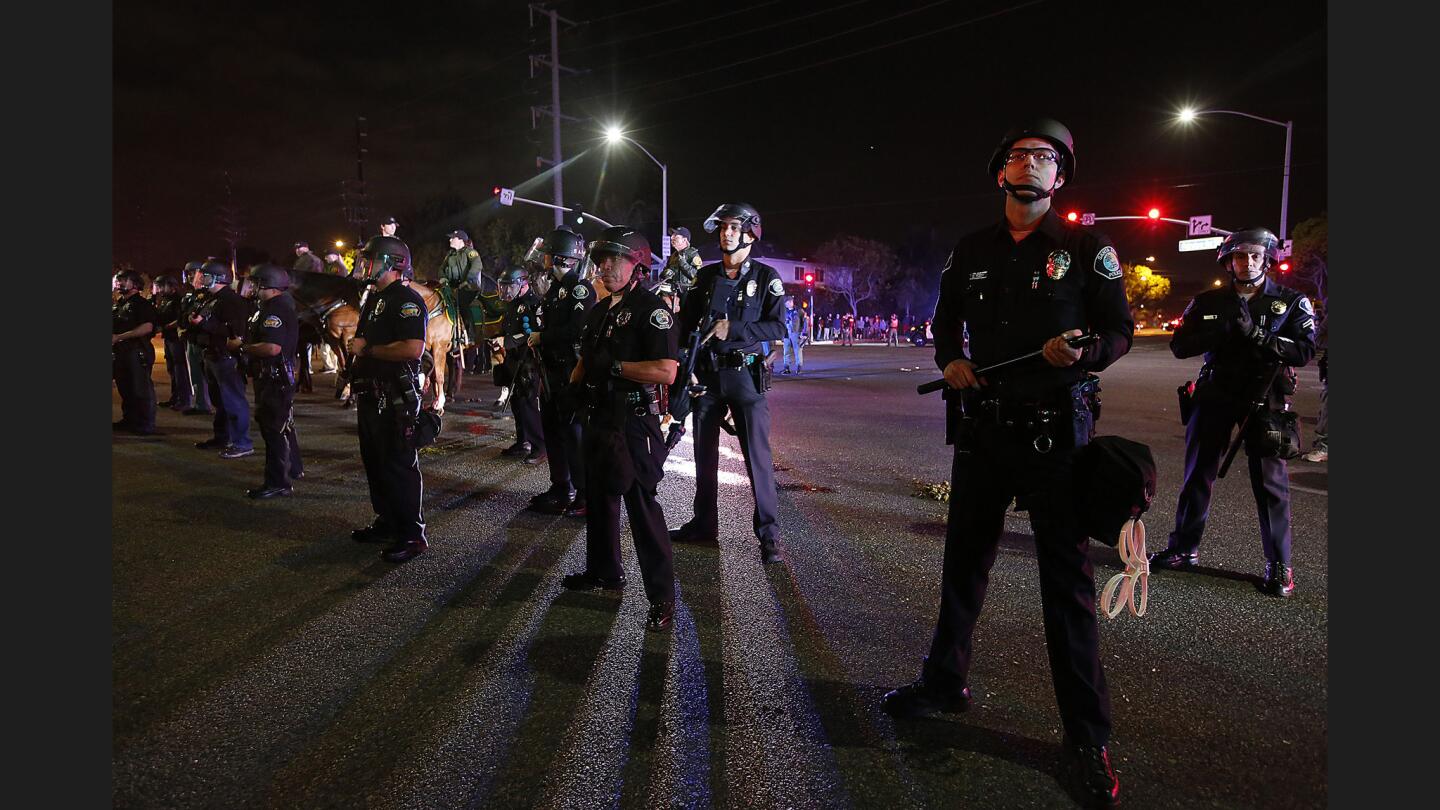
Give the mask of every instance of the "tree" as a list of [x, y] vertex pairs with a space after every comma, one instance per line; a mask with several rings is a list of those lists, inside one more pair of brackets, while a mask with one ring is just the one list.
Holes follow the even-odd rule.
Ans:
[[1158, 303], [1170, 293], [1171, 283], [1169, 279], [1157, 273], [1144, 264], [1122, 265], [1124, 290], [1128, 303], [1133, 311], [1142, 305]]
[[1308, 219], [1298, 224], [1292, 232], [1293, 252], [1291, 257], [1293, 285], [1311, 297], [1315, 304], [1319, 318], [1323, 320], [1328, 302], [1328, 215], [1323, 212], [1317, 217]]
[[879, 242], [852, 236], [843, 236], [822, 244], [815, 254], [815, 261], [825, 266], [825, 284], [828, 289], [845, 297], [852, 314], [857, 315], [859, 303], [876, 298], [900, 265], [895, 252], [888, 246]]

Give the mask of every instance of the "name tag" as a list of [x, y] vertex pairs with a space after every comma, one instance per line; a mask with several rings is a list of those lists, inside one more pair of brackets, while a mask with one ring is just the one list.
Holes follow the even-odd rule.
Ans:
[[1202, 316], [1202, 320], [1213, 320], [1218, 319], [1219, 316], [1214, 314], [1208, 314]]

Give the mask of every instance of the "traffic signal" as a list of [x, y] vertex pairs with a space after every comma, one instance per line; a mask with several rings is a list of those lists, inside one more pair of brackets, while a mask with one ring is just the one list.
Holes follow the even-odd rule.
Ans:
[[501, 192], [501, 187], [497, 185], [492, 188], [492, 196], [498, 197]]
[[1288, 273], [1290, 269], [1290, 264], [1287, 260], [1286, 262], [1281, 262], [1278, 266], [1279, 271], [1282, 273]]
[[1066, 219], [1071, 222], [1076, 222], [1079, 218], [1078, 212], [1071, 211], [1066, 214]]
[[804, 279], [807, 291], [813, 291], [815, 276], [813, 272], [805, 272]]
[[574, 228], [578, 229], [585, 222], [583, 208], [580, 203], [575, 203], [571, 205], [571, 210], [567, 215], [567, 220]]
[[1158, 220], [1161, 216], [1161, 211], [1157, 208], [1150, 208], [1146, 215], [1152, 220]]

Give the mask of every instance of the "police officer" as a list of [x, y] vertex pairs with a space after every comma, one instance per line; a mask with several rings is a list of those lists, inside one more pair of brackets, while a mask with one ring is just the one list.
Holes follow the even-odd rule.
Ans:
[[364, 278], [374, 283], [376, 291], [364, 307], [351, 347], [361, 455], [376, 517], [370, 526], [352, 531], [352, 538], [360, 542], [392, 542], [382, 553], [383, 559], [402, 563], [426, 551], [427, 544], [421, 506], [423, 485], [413, 433], [420, 408], [419, 362], [425, 348], [426, 308], [422, 296], [409, 287], [413, 272], [409, 247], [398, 238], [377, 236], [368, 240], [355, 263]]
[[390, 237], [396, 237], [396, 233], [398, 228], [398, 222], [394, 216], [389, 216], [380, 223], [380, 235]]
[[[1103, 235], [1066, 224], [1053, 210], [1050, 197], [1076, 174], [1072, 134], [1061, 123], [1043, 118], [1015, 127], [1004, 136], [989, 160], [988, 174], [1005, 193], [1005, 218], [960, 239], [944, 268], [935, 319], [936, 361], [948, 384], [947, 442], [955, 445], [938, 622], [920, 680], [886, 694], [882, 708], [896, 717], [924, 716], [937, 711], [965, 711], [971, 703], [968, 675], [972, 658], [972, 637], [1010, 502], [1028, 511], [1035, 539], [1047, 649], [1063, 727], [1067, 777], [1090, 804], [1111, 805], [1119, 796], [1107, 749], [1111, 728], [1109, 695], [1099, 655], [1093, 574], [1085, 537], [1075, 513], [1070, 470], [1077, 450], [1088, 442], [1094, 429], [1089, 373], [1105, 369], [1130, 349], [1134, 329], [1116, 250]], [[974, 369], [1033, 351], [1043, 345], [1043, 358], [977, 377]], [[1081, 351], [1066, 342], [1085, 330], [1099, 339]]]
[[[1176, 358], [1188, 358], [1203, 353], [1205, 360], [1194, 387], [1193, 406], [1186, 428], [1185, 472], [1176, 512], [1176, 523], [1166, 548], [1151, 557], [1152, 568], [1193, 569], [1210, 507], [1213, 483], [1234, 426], [1255, 411], [1246, 432], [1249, 439], [1262, 424], [1263, 410], [1288, 411], [1295, 386], [1295, 368], [1306, 365], [1315, 354], [1315, 314], [1307, 297], [1266, 277], [1266, 271], [1280, 258], [1278, 237], [1262, 227], [1233, 232], [1218, 248], [1217, 259], [1231, 275], [1231, 286], [1203, 292], [1190, 301], [1169, 345]], [[1257, 506], [1265, 562], [1262, 589], [1272, 596], [1289, 597], [1295, 588], [1291, 563], [1291, 524], [1286, 458], [1276, 456], [1277, 448], [1262, 449], [1258, 441], [1245, 442], [1250, 478]], [[1263, 409], [1256, 410], [1253, 404], [1263, 399]]]
[[307, 241], [296, 241], [293, 246], [296, 257], [291, 269], [296, 272], [323, 272], [324, 265], [320, 258], [310, 251]]
[[283, 267], [267, 263], [257, 267], [248, 275], [255, 295], [261, 304], [251, 317], [247, 334], [240, 350], [248, 356], [251, 375], [255, 381], [255, 417], [265, 444], [265, 478], [263, 486], [246, 490], [251, 499], [265, 499], [292, 494], [292, 479], [304, 476], [293, 415], [296, 374], [296, 347], [299, 335], [299, 325], [294, 301], [289, 293], [290, 275]]
[[451, 317], [455, 332], [453, 350], [460, 350], [469, 345], [472, 319], [468, 308], [477, 288], [471, 278], [480, 279], [483, 274], [483, 264], [480, 255], [471, 243], [467, 233], [457, 229], [448, 234], [449, 250], [444, 259], [440, 273], [440, 292], [448, 313]]
[[253, 454], [253, 443], [249, 433], [249, 407], [238, 352], [253, 308], [250, 303], [231, 288], [232, 277], [229, 265], [217, 260], [210, 260], [203, 265], [200, 272], [210, 290], [210, 295], [197, 313], [190, 316], [190, 322], [201, 334], [206, 380], [215, 409], [213, 438], [195, 444], [200, 449], [220, 449], [221, 458], [232, 459]]
[[158, 405], [180, 411], [192, 406], [192, 396], [184, 343], [178, 331], [181, 318], [181, 289], [174, 279], [168, 276], [158, 276], [153, 283], [152, 302], [156, 310], [158, 323], [162, 336], [166, 371], [171, 383], [171, 397]]
[[583, 386], [587, 423], [584, 438], [584, 460], [590, 485], [587, 502], [585, 570], [565, 576], [561, 583], [569, 589], [621, 588], [626, 584], [620, 556], [620, 509], [622, 498], [629, 520], [650, 609], [646, 629], [664, 631], [672, 626], [675, 593], [671, 546], [662, 509], [656, 495], [667, 451], [660, 427], [661, 389], [674, 381], [678, 368], [678, 340], [669, 306], [639, 284], [650, 263], [650, 247], [643, 235], [625, 225], [607, 228], [589, 248], [610, 296], [587, 313], [582, 338], [582, 356], [571, 377], [572, 385]]
[[502, 451], [505, 456], [535, 457], [537, 461], [546, 457], [546, 447], [542, 429], [538, 398], [541, 372], [535, 352], [527, 343], [529, 336], [539, 330], [540, 300], [530, 289], [526, 274], [522, 268], [511, 268], [499, 280], [500, 297], [505, 303], [502, 338], [505, 350], [505, 362], [496, 370], [495, 381], [501, 388], [499, 406], [509, 405], [515, 418], [517, 439], [514, 444]]
[[181, 411], [185, 415], [213, 415], [203, 362], [204, 334], [192, 325], [190, 317], [200, 312], [210, 293], [202, 269], [204, 262], [192, 261], [185, 266], [185, 275], [183, 280], [189, 287], [180, 300], [180, 320], [177, 331], [184, 342], [186, 367], [191, 387], [191, 406]]
[[807, 338], [806, 313], [795, 306], [794, 296], [785, 298], [783, 349], [782, 374], [790, 374], [791, 357], [794, 358], [795, 373], [800, 374], [803, 369], [803, 348]]
[[151, 302], [140, 294], [143, 280], [138, 271], [122, 270], [112, 278], [112, 289], [119, 295], [112, 308], [112, 375], [121, 399], [122, 419], [112, 424], [114, 429], [145, 435], [155, 434], [156, 395], [151, 377], [155, 356], [151, 341], [159, 316]]
[[[734, 414], [735, 428], [743, 449], [755, 504], [752, 526], [760, 544], [762, 562], [768, 564], [782, 561], [778, 548], [778, 505], [770, 443], [770, 412], [765, 393], [770, 386], [770, 368], [764, 361], [773, 342], [783, 338], [785, 329], [782, 317], [785, 295], [782, 278], [774, 268], [748, 256], [762, 233], [760, 214], [746, 203], [728, 203], [720, 205], [704, 223], [706, 232], [717, 232], [723, 261], [703, 267], [679, 314], [682, 331], [687, 335], [695, 330], [714, 305], [728, 316], [716, 322], [696, 364], [696, 377], [708, 393], [695, 401], [693, 414], [696, 481], [692, 520], [669, 533], [673, 542], [714, 543], [718, 540], [718, 499], [719, 431], [727, 410]], [[722, 305], [709, 299], [720, 287], [734, 290]], [[724, 277], [733, 287], [716, 281]]]
[[325, 248], [324, 255], [323, 272], [327, 274], [345, 277], [350, 274], [350, 270], [344, 263], [340, 249], [332, 245]]
[[669, 229], [672, 251], [660, 273], [660, 282], [668, 287], [667, 303], [671, 303], [673, 311], [677, 309], [679, 303], [694, 285], [695, 279], [703, 263], [698, 250], [691, 245], [691, 235], [689, 229], [683, 226]]
[[580, 334], [588, 311], [595, 303], [595, 290], [580, 274], [586, 257], [583, 238], [568, 229], [560, 228], [549, 233], [541, 247], [552, 281], [541, 303], [540, 331], [532, 333], [527, 340], [528, 345], [538, 350], [544, 372], [544, 396], [539, 399], [543, 432], [548, 455], [537, 458], [532, 450], [530, 463], [538, 463], [539, 458], [549, 458], [551, 489], [532, 498], [530, 508], [545, 513], [582, 517], [586, 514], [585, 484], [586, 478], [581, 456], [582, 427], [556, 394], [566, 386], [577, 363]]

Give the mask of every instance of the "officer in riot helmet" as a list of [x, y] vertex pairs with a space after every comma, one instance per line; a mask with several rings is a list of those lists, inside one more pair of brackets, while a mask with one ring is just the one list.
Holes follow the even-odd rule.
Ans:
[[182, 319], [182, 299], [180, 288], [175, 279], [166, 275], [159, 275], [152, 282], [153, 293], [151, 301], [157, 311], [157, 323], [162, 336], [165, 365], [170, 382], [170, 399], [158, 403], [158, 407], [169, 407], [178, 411], [192, 407], [192, 393], [185, 353], [185, 346], [179, 332], [179, 326]]
[[502, 339], [505, 351], [505, 361], [495, 370], [495, 383], [502, 388], [497, 407], [510, 407], [516, 423], [516, 442], [502, 451], [502, 455], [526, 458], [532, 455], [543, 458], [547, 455], [541, 420], [539, 397], [542, 371], [536, 351], [528, 345], [528, 337], [540, 329], [540, 298], [531, 290], [526, 272], [517, 267], [508, 270], [499, 280], [499, 293], [505, 307], [502, 323]]
[[573, 411], [554, 395], [565, 387], [579, 359], [580, 334], [586, 315], [595, 302], [595, 289], [581, 274], [586, 262], [584, 241], [576, 232], [558, 227], [546, 237], [540, 248], [552, 282], [541, 302], [540, 328], [527, 337], [527, 345], [538, 350], [544, 375], [540, 406], [546, 454], [537, 455], [533, 450], [526, 461], [533, 464], [548, 458], [551, 486], [547, 491], [532, 498], [530, 508], [543, 513], [582, 517], [586, 514], [585, 471], [581, 455], [582, 428]]
[[210, 295], [209, 287], [201, 270], [205, 262], [193, 261], [186, 264], [182, 280], [188, 288], [181, 298], [179, 316], [178, 333], [184, 343], [186, 365], [191, 387], [191, 405], [181, 411], [185, 415], [212, 415], [213, 411], [203, 361], [204, 345], [202, 341], [203, 334], [191, 324], [191, 317], [199, 312]]
[[570, 378], [569, 396], [580, 400], [585, 421], [584, 458], [588, 483], [585, 570], [564, 576], [563, 586], [572, 589], [621, 589], [625, 583], [620, 551], [620, 512], [622, 501], [629, 518], [649, 607], [647, 629], [658, 631], [670, 630], [673, 620], [675, 591], [671, 547], [657, 490], [668, 451], [660, 428], [663, 389], [674, 381], [677, 372], [678, 341], [670, 308], [640, 283], [647, 271], [651, 253], [646, 237], [626, 225], [607, 228], [588, 250], [610, 295], [587, 313], [581, 337], [581, 357]]
[[424, 552], [428, 546], [421, 506], [423, 486], [415, 434], [420, 410], [419, 365], [425, 346], [427, 311], [423, 297], [409, 286], [413, 273], [410, 250], [403, 240], [379, 235], [367, 241], [355, 264], [361, 277], [376, 287], [363, 309], [353, 342], [352, 390], [356, 393], [360, 449], [375, 517], [371, 525], [351, 532], [357, 542], [390, 542], [381, 557], [392, 562], [404, 562]]
[[155, 434], [156, 401], [151, 375], [155, 354], [151, 339], [160, 318], [150, 300], [140, 294], [143, 280], [138, 271], [122, 270], [112, 277], [112, 289], [118, 296], [112, 308], [112, 376], [121, 399], [122, 419], [112, 424], [114, 430], [146, 435]]
[[211, 294], [198, 311], [190, 316], [190, 323], [199, 333], [203, 348], [204, 370], [210, 396], [215, 408], [212, 438], [195, 444], [199, 449], [219, 449], [221, 458], [234, 459], [254, 454], [249, 430], [250, 412], [239, 350], [254, 306], [231, 287], [233, 276], [228, 263], [213, 259], [206, 262], [199, 271]]
[[266, 263], [253, 268], [248, 277], [254, 296], [260, 303], [252, 317], [241, 351], [248, 356], [250, 373], [255, 382], [255, 418], [265, 445], [264, 481], [261, 486], [247, 490], [247, 495], [255, 500], [291, 495], [294, 479], [304, 475], [293, 415], [296, 375], [295, 367], [299, 328], [295, 302], [288, 291], [291, 285], [290, 273], [282, 266]]
[[[1037, 119], [1016, 126], [1004, 135], [987, 163], [987, 176], [1004, 194], [1004, 218], [961, 238], [945, 264], [934, 322], [936, 361], [947, 382], [947, 443], [955, 446], [938, 620], [918, 681], [885, 694], [882, 709], [901, 719], [968, 710], [973, 636], [1010, 503], [1028, 512], [1034, 536], [1047, 650], [1062, 723], [1066, 781], [1092, 805], [1109, 806], [1117, 802], [1119, 786], [1109, 759], [1110, 701], [1100, 656], [1093, 572], [1087, 549], [1089, 541], [1076, 515], [1072, 470], [1077, 452], [1091, 440], [1098, 403], [1097, 373], [1129, 351], [1135, 326], [1124, 294], [1121, 263], [1106, 236], [1065, 222], [1052, 207], [1051, 198], [1075, 177], [1075, 150], [1070, 130], [1052, 119]], [[1043, 346], [1043, 356], [977, 377], [976, 369], [1035, 351]], [[1070, 341], [1088, 331], [1098, 339], [1081, 349]]]
[[1279, 259], [1280, 240], [1266, 228], [1249, 228], [1228, 235], [1217, 250], [1217, 261], [1230, 275], [1231, 285], [1199, 293], [1187, 306], [1169, 344], [1174, 355], [1181, 359], [1203, 354], [1205, 361], [1189, 395], [1184, 479], [1167, 548], [1151, 556], [1151, 568], [1187, 570], [1196, 567], [1214, 482], [1236, 424], [1246, 423], [1245, 446], [1252, 489], [1256, 500], [1265, 562], [1261, 589], [1272, 596], [1289, 597], [1295, 588], [1291, 558], [1292, 540], [1287, 460], [1300, 451], [1291, 397], [1295, 390], [1295, 368], [1306, 365], [1316, 352], [1315, 313], [1307, 296], [1267, 278], [1267, 272]]
[[764, 362], [774, 341], [784, 338], [784, 286], [778, 271], [750, 255], [763, 230], [757, 209], [745, 203], [724, 203], [704, 221], [705, 231], [717, 234], [723, 261], [702, 267], [679, 312], [681, 334], [689, 335], [702, 325], [708, 313], [717, 310], [724, 313], [704, 335], [694, 374], [707, 392], [695, 401], [693, 413], [696, 483], [692, 519], [670, 533], [672, 541], [711, 544], [719, 540], [718, 496], [719, 432], [727, 411], [734, 414], [734, 423], [745, 457], [755, 503], [752, 528], [760, 543], [760, 556], [765, 565], [783, 561], [779, 552], [778, 503], [770, 443], [770, 412], [766, 392], [771, 386], [771, 367]]

